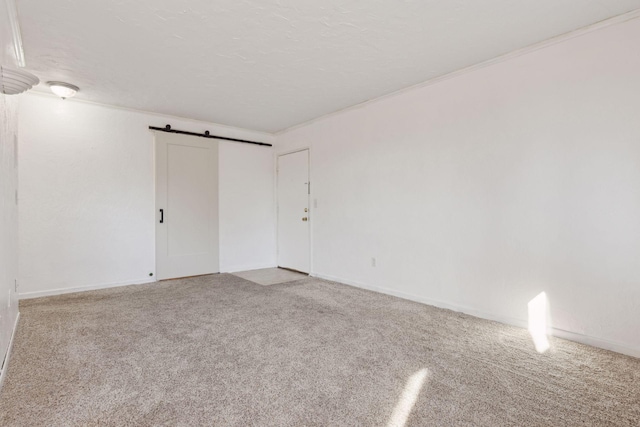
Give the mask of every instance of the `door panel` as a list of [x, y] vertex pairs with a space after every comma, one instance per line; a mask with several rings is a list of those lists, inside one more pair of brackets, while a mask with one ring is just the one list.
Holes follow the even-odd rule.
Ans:
[[[209, 162], [208, 150], [204, 148], [172, 144], [168, 144], [167, 166], [168, 172], [167, 187], [168, 197], [167, 209], [165, 215], [170, 226], [168, 230], [168, 256], [180, 256], [208, 252], [210, 244], [210, 232], [208, 232], [211, 206], [209, 198], [201, 196], [210, 191]], [[207, 233], [200, 230], [203, 226], [207, 228]]]
[[165, 134], [158, 132], [156, 136], [156, 249], [157, 275], [158, 279], [164, 279], [214, 273], [219, 272], [218, 239], [218, 142], [207, 140], [200, 140], [196, 137], [172, 134]]
[[304, 150], [299, 152], [278, 156], [278, 266], [292, 269], [306, 273], [310, 272], [309, 231], [310, 218], [309, 211], [309, 150]]

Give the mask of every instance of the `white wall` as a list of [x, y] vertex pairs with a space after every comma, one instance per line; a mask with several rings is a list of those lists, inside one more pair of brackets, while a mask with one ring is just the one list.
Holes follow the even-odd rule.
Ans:
[[[229, 272], [271, 267], [276, 267], [276, 255], [275, 214], [273, 149], [249, 144], [221, 143], [219, 149], [220, 162], [219, 166], [220, 230], [220, 264], [222, 272]], [[274, 140], [271, 134], [268, 138], [262, 137], [259, 141]]]
[[[16, 203], [16, 192], [18, 188], [18, 166], [16, 150], [18, 149], [18, 125], [17, 112], [19, 101], [23, 95], [15, 95], [9, 96], [0, 94], [0, 368], [5, 360], [18, 314], [17, 296], [15, 290], [15, 281], [18, 277], [18, 207]], [[0, 5], [0, 65], [16, 67], [15, 57], [12, 53], [12, 42], [9, 32], [9, 22], [4, 5]], [[6, 371], [3, 368], [0, 379]]]
[[[351, 109], [278, 135], [277, 152], [311, 146], [312, 198], [317, 200], [317, 209], [312, 210], [313, 274], [519, 325], [526, 325], [528, 301], [544, 290], [549, 298], [553, 325], [559, 335], [640, 356], [640, 54], [640, 20], [634, 19], [463, 74]], [[371, 266], [371, 257], [377, 258], [377, 267]]]
[[[19, 110], [21, 139], [20, 162], [20, 295], [26, 298], [77, 289], [143, 282], [156, 279], [148, 275], [155, 272], [155, 234], [153, 133], [147, 126], [163, 126], [169, 122], [174, 128], [200, 132], [208, 129], [212, 134], [270, 142], [271, 135], [181, 119], [69, 100], [64, 101], [48, 95], [31, 94], [24, 97]], [[256, 268], [275, 265], [275, 239], [273, 205], [273, 149], [220, 141], [220, 262], [221, 272], [236, 268]], [[256, 238], [248, 238], [248, 231]]]
[[16, 113], [18, 102], [17, 95], [11, 97], [0, 94], [0, 365], [1, 365], [9, 345], [12, 333], [18, 314], [18, 307], [14, 284], [18, 276], [18, 207], [16, 203], [16, 193], [18, 182], [17, 157], [15, 153], [17, 146], [17, 118]]

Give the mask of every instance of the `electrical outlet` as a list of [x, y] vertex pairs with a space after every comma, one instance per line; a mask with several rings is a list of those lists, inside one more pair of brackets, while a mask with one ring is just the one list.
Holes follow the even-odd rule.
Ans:
[[372, 267], [376, 267], [376, 259], [377, 258], [373, 257], [371, 259], [371, 265]]

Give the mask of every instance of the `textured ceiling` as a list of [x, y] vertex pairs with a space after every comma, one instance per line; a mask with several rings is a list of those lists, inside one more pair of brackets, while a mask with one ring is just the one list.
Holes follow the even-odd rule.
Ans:
[[27, 65], [42, 81], [63, 80], [81, 87], [78, 98], [108, 104], [208, 121], [255, 130], [275, 132], [358, 103], [395, 91], [640, 7], [640, 0], [377, 0], [99, 0], [18, 0]]

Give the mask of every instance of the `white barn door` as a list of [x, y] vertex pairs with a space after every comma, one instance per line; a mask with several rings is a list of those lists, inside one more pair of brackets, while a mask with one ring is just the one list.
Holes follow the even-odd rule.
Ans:
[[207, 139], [170, 133], [156, 132], [155, 136], [156, 152], [156, 272], [158, 280], [215, 273], [219, 272], [218, 201], [218, 142]]
[[309, 150], [305, 150], [278, 156], [277, 188], [278, 200], [278, 266], [306, 273], [310, 272], [310, 233], [309, 196], [310, 190], [309, 185]]

